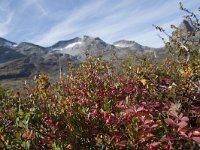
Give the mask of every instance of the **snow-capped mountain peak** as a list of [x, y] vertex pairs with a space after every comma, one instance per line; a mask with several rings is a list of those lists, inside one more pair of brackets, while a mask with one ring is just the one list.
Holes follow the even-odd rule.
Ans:
[[48, 48], [53, 51], [57, 50], [66, 49], [68, 45], [69, 47], [69, 45], [74, 46], [70, 44], [76, 43], [81, 41], [81, 38], [77, 37], [69, 40], [62, 41], [59, 41], [55, 44]]
[[52, 53], [55, 52], [57, 53], [68, 54], [70, 55], [81, 59], [85, 57], [86, 51], [88, 51], [88, 49], [91, 53], [95, 54], [105, 50], [112, 49], [112, 45], [108, 44], [102, 40], [98, 37], [93, 37], [85, 35], [81, 38], [77, 37], [73, 39], [65, 41], [60, 41], [50, 47], [49, 48]]

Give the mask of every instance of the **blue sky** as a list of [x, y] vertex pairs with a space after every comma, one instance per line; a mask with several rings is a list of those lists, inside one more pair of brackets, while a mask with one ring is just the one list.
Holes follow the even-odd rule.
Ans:
[[18, 43], [23, 41], [35, 43], [44, 46], [49, 46], [60, 40], [65, 40], [86, 35], [102, 38], [105, 42], [111, 43], [118, 40], [124, 39], [129, 40], [133, 40], [141, 44], [154, 47], [159, 47], [163, 45], [162, 41], [158, 36], [159, 32], [155, 30], [151, 25], [154, 24], [164, 27], [169, 33], [170, 31], [169, 27], [172, 24], [178, 25], [182, 19], [184, 13], [179, 10], [179, 1], [183, 2], [184, 6], [190, 10], [196, 12], [200, 6], [200, 0], [0, 0], [0, 36], [7, 39]]

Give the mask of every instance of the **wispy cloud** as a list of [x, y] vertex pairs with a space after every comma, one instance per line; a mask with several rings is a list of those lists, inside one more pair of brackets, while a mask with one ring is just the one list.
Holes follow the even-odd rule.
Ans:
[[[121, 39], [134, 40], [142, 44], [157, 47], [162, 45], [162, 41], [158, 38], [157, 34], [159, 34], [152, 26], [152, 24], [163, 26], [170, 32], [169, 28], [170, 24], [178, 24], [181, 20], [183, 14], [179, 9], [179, 0], [139, 0], [103, 0], [99, 1], [89, 0], [61, 0], [57, 1], [41, 0], [23, 0], [19, 1], [9, 0], [2, 0], [0, 3], [0, 11], [3, 15], [0, 14], [1, 19], [0, 20], [0, 36], [5, 36], [14, 40], [21, 41], [25, 40], [39, 44], [44, 46], [48, 46], [60, 40], [64, 40], [78, 36], [88, 35], [93, 36], [97, 36], [110, 43]], [[193, 11], [197, 8], [199, 3], [198, 0], [182, 0], [186, 7]], [[5, 8], [13, 11], [5, 12]]]
[[[113, 5], [112, 7], [107, 3], [109, 2], [105, 0], [103, 1], [94, 2], [86, 4], [67, 15], [67, 18], [66, 18], [60, 22], [50, 29], [50, 31], [35, 39], [36, 43], [45, 45], [51, 43], [53, 43], [59, 40], [66, 38], [66, 37], [71, 35], [76, 36], [87, 34], [95, 36], [99, 36], [100, 35], [95, 32], [102, 33], [108, 30], [105, 28], [110, 25], [112, 29], [113, 29], [112, 25], [116, 24], [116, 27], [122, 24], [115, 21], [120, 18], [123, 18], [125, 14], [126, 15], [130, 8], [128, 10], [126, 7], [134, 2], [135, 1], [130, 1], [126, 0], [122, 3], [118, 3], [117, 5]], [[124, 9], [124, 11], [122, 12], [116, 13], [120, 8], [120, 10]], [[133, 13], [136, 13], [135, 9]], [[109, 31], [105, 33], [109, 34]]]
[[40, 36], [35, 38], [36, 43], [44, 45], [55, 42], [56, 41], [65, 38], [66, 36], [67, 35], [77, 31], [81, 27], [77, 25], [81, 20], [83, 20], [88, 17], [89, 14], [95, 14], [94, 11], [100, 10], [101, 5], [106, 2], [104, 0], [96, 2], [88, 3], [83, 6], [82, 7], [75, 10], [69, 14], [67, 15], [65, 19], [61, 21], [51, 28], [49, 32], [44, 34]]
[[[133, 40], [140, 36], [144, 38], [146, 34], [143, 31], [150, 28], [151, 32], [148, 33], [156, 33], [153, 31], [154, 29], [152, 26], [153, 23], [158, 23], [167, 21], [168, 22], [164, 24], [169, 24], [168, 20], [169, 21], [171, 21], [171, 19], [167, 20], [165, 19], [170, 17], [170, 16], [174, 17], [174, 14], [177, 14], [177, 6], [177, 2], [172, 1], [167, 3], [164, 2], [162, 6], [157, 8], [156, 3], [155, 6], [150, 9], [145, 10], [143, 9], [139, 9], [135, 8], [134, 11], [125, 13], [129, 15], [125, 15], [122, 19], [118, 19], [120, 18], [114, 19], [116, 17], [108, 16], [106, 20], [101, 20], [101, 21], [94, 24], [93, 24], [92, 28], [89, 28], [87, 32], [89, 33], [87, 34], [97, 35], [103, 37], [109, 41], [112, 42], [110, 41], [116, 40], [120, 38], [128, 38], [132, 37], [131, 39]], [[170, 12], [167, 10], [169, 10], [169, 6], [173, 6], [170, 8]], [[156, 11], [152, 10], [156, 9]], [[118, 13], [114, 14], [117, 15], [117, 14]]]
[[[140, 42], [144, 43], [149, 40], [140, 40], [145, 38], [148, 38], [154, 36], [156, 39], [155, 32], [157, 31], [148, 32], [148, 34], [142, 32], [147, 28], [153, 30], [155, 29], [151, 26], [154, 22], [157, 23], [168, 21], [165, 23], [171, 22], [170, 15], [173, 20], [175, 15], [179, 15], [178, 8], [178, 1], [162, 1], [162, 3], [156, 2], [150, 7], [142, 8], [147, 1], [138, 2], [133, 0], [131, 1], [125, 0], [120, 2], [116, 5], [112, 5], [107, 1], [100, 1], [87, 4], [76, 10], [68, 17], [60, 22], [50, 29], [50, 31], [42, 35], [43, 36], [36, 37], [35, 41], [39, 44], [46, 45], [51, 44], [59, 40], [67, 38], [71, 35], [75, 36], [75, 35], [79, 36], [85, 34], [93, 36], [99, 36], [109, 42], [123, 38], [127, 39], [129, 38], [138, 40]], [[96, 17], [101, 19], [92, 21], [87, 18], [93, 18], [90, 16]], [[152, 45], [149, 41], [146, 44]], [[151, 42], [154, 44], [156, 42]], [[157, 44], [157, 46], [161, 44]], [[132, 36], [129, 35], [132, 34]]]
[[5, 3], [1, 2], [0, 5], [1, 5], [0, 8], [0, 18], [1, 16], [0, 25], [0, 36], [3, 37], [7, 35], [8, 33], [9, 35], [10, 30], [10, 26], [13, 20], [14, 13], [8, 9], [5, 9], [9, 4], [8, 0], [7, 2], [3, 2]]
[[48, 12], [43, 6], [41, 2], [43, 0], [24, 0], [23, 6], [23, 10], [24, 10], [32, 6], [36, 8], [41, 14], [42, 15], [47, 15], [48, 13]]

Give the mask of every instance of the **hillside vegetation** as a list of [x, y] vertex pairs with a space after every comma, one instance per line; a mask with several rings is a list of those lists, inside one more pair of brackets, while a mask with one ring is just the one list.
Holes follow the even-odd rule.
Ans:
[[120, 61], [115, 59], [109, 60], [105, 60], [103, 56], [93, 57], [87, 55], [85, 59], [77, 69], [70, 65], [69, 75], [63, 76], [56, 84], [50, 84], [47, 74], [36, 75], [34, 79], [35, 87], [24, 84], [23, 92], [13, 93], [0, 88], [0, 149], [51, 149], [55, 150], [86, 149], [99, 149], [106, 150], [119, 149], [156, 150], [160, 149], [165, 150], [191, 149], [196, 150], [200, 149], [200, 37], [200, 26], [197, 16], [185, 8], [181, 5], [181, 9], [189, 14], [186, 17], [195, 29], [191, 31], [185, 31], [173, 26], [174, 31], [170, 36], [161, 27], [155, 26], [158, 30], [169, 36], [170, 42], [165, 42], [170, 54], [165, 60], [155, 63], [153, 59], [144, 57], [138, 62], [134, 56], [127, 57]]

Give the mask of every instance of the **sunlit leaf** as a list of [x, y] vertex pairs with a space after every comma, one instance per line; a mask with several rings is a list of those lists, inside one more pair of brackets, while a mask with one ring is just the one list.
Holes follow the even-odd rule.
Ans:
[[175, 121], [170, 118], [167, 118], [163, 120], [169, 125], [176, 126], [176, 123], [174, 122]]
[[189, 121], [189, 118], [187, 117], [183, 117], [182, 116], [181, 121]]
[[200, 137], [192, 137], [192, 139], [198, 143], [200, 143]]
[[144, 85], [146, 85], [147, 81], [146, 79], [141, 79], [140, 82]]
[[169, 113], [169, 115], [170, 115], [176, 118], [177, 116], [178, 118], [178, 115], [176, 111], [175, 110], [171, 110]]
[[178, 123], [179, 128], [183, 128], [187, 126], [188, 125], [187, 122], [183, 121], [179, 122], [181, 123]]

